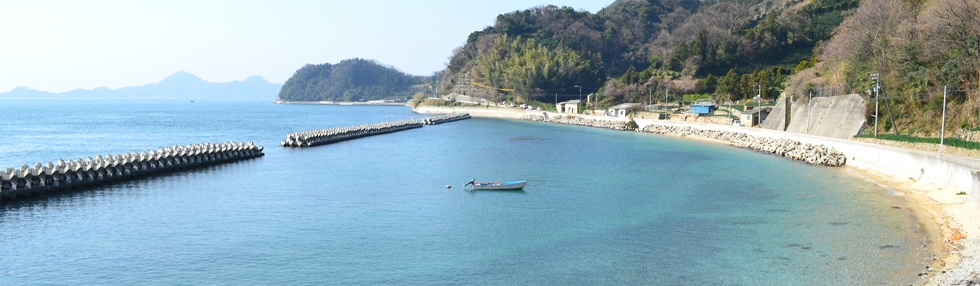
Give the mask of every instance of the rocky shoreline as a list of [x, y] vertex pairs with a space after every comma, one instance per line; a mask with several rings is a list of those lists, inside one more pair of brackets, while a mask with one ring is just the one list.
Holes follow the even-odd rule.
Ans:
[[550, 123], [574, 125], [590, 127], [601, 128], [623, 131], [634, 131], [638, 128], [634, 125], [630, 126], [628, 122], [624, 122], [607, 120], [586, 119], [572, 116], [540, 116], [526, 115], [520, 118], [521, 120]]
[[639, 132], [685, 136], [695, 136], [704, 138], [729, 142], [735, 146], [773, 154], [795, 160], [806, 162], [810, 164], [836, 167], [845, 166], [847, 158], [844, 154], [834, 149], [823, 145], [807, 144], [788, 139], [777, 139], [748, 135], [744, 133], [712, 130], [702, 130], [689, 127], [680, 127], [657, 125], [647, 125]]
[[694, 136], [703, 138], [728, 142], [734, 146], [777, 155], [795, 160], [806, 162], [810, 164], [836, 167], [845, 166], [847, 159], [844, 154], [834, 149], [823, 145], [807, 144], [788, 139], [775, 139], [755, 136], [737, 132], [710, 130], [702, 130], [690, 127], [680, 127], [660, 125], [648, 125], [639, 130], [633, 121], [620, 121], [587, 119], [571, 116], [536, 116], [528, 115], [521, 118], [522, 120], [593, 127], [624, 131], [635, 131], [655, 134], [685, 136]]

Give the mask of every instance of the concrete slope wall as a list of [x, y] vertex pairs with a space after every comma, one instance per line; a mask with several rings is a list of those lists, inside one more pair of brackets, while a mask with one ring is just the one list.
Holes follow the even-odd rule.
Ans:
[[980, 170], [980, 159], [975, 158], [891, 147], [855, 141], [755, 128], [687, 122], [666, 121], [638, 119], [637, 124], [641, 127], [652, 124], [679, 126], [687, 126], [698, 129], [737, 132], [743, 132], [751, 135], [796, 140], [804, 143], [821, 144], [834, 148], [847, 156], [847, 165], [876, 171], [884, 174], [891, 175], [900, 180], [912, 179], [916, 181], [941, 186], [945, 191], [958, 192], [962, 191], [968, 194], [967, 205], [976, 209], [980, 209]]
[[788, 119], [789, 102], [786, 97], [780, 97], [777, 101], [771, 112], [766, 118], [763, 124], [762, 128], [773, 130], [783, 131], [786, 129], [789, 118]]
[[813, 97], [808, 109], [806, 98], [802, 98], [792, 103], [791, 121], [786, 131], [790, 132], [836, 138], [848, 139], [861, 132], [865, 123], [864, 113], [866, 101], [860, 95], [852, 94], [851, 95], [820, 97]]

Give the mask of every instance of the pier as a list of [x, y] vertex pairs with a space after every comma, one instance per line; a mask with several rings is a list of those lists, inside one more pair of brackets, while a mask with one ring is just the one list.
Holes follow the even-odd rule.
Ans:
[[23, 165], [19, 169], [9, 168], [0, 171], [0, 201], [31, 197], [37, 195], [44, 195], [48, 192], [73, 190], [109, 184], [140, 177], [254, 158], [264, 156], [263, 147], [251, 143], [227, 142], [225, 143], [208, 143], [160, 148], [156, 150], [112, 155], [98, 155], [94, 158], [81, 159], [65, 161], [61, 158], [55, 163], [50, 162], [46, 164], [36, 163], [34, 167]]
[[296, 132], [288, 134], [286, 140], [281, 141], [282, 147], [311, 147], [365, 137], [389, 133], [422, 127], [422, 123], [414, 119], [400, 121], [354, 126]]

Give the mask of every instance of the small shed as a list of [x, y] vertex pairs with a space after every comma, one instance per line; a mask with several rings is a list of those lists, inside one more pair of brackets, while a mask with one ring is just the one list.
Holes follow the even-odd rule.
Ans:
[[610, 116], [617, 117], [624, 117], [628, 115], [632, 109], [640, 107], [642, 105], [639, 103], [624, 103], [609, 108], [607, 112]]
[[696, 114], [701, 115], [708, 114], [714, 112], [717, 108], [716, 104], [710, 103], [698, 103], [700, 104], [695, 104], [691, 105], [690, 110], [692, 114]]
[[561, 102], [556, 105], [556, 110], [560, 113], [575, 114], [579, 114], [579, 106], [582, 100], [569, 100], [571, 101]]
[[746, 110], [741, 113], [739, 118], [742, 125], [749, 127], [758, 125], [764, 122], [766, 118], [773, 108], [770, 107], [766, 107], [761, 109], [752, 109]]

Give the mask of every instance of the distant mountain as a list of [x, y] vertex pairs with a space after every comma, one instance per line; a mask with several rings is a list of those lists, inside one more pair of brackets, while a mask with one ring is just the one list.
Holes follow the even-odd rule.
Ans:
[[23, 87], [18, 87], [7, 93], [0, 93], [0, 98], [23, 99], [179, 99], [183, 100], [208, 99], [274, 100], [282, 87], [282, 84], [274, 84], [258, 76], [252, 76], [243, 81], [236, 81], [221, 83], [214, 83], [206, 81], [188, 72], [181, 71], [168, 76], [158, 83], [147, 84], [142, 86], [128, 87], [113, 90], [105, 87], [101, 87], [90, 90], [78, 89], [60, 93], [54, 93], [35, 90]]
[[355, 58], [344, 60], [336, 64], [327, 63], [315, 65], [307, 65], [298, 70], [287, 80], [279, 94], [279, 99], [293, 101], [351, 101], [405, 98], [432, 85], [434, 77], [428, 76], [416, 76], [405, 74], [392, 67], [382, 65], [372, 60]]

